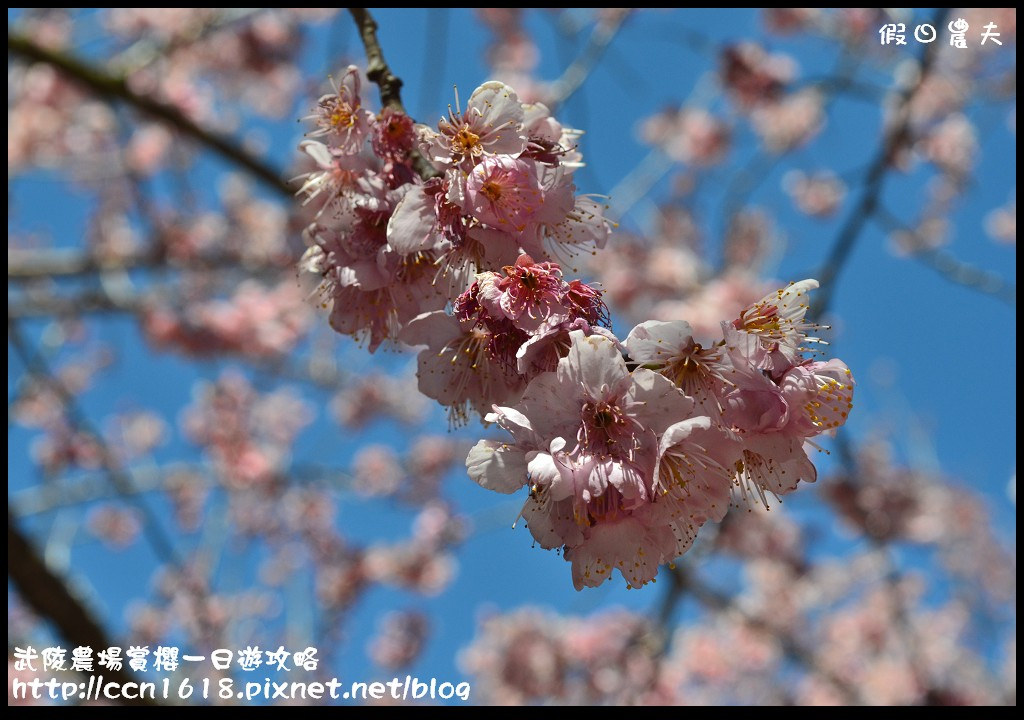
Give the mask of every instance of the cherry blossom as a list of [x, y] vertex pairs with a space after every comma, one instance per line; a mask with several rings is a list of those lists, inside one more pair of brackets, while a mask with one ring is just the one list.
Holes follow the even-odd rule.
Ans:
[[780, 54], [770, 54], [757, 44], [751, 43], [743, 43], [726, 48], [722, 55], [722, 82], [743, 108], [748, 109], [764, 102], [776, 100], [795, 73], [795, 65], [790, 57]]
[[370, 654], [376, 664], [382, 667], [396, 670], [406, 667], [418, 657], [426, 640], [429, 628], [428, 618], [422, 612], [412, 611], [388, 613], [381, 621], [379, 634], [374, 640], [370, 649]]
[[525, 386], [523, 378], [498, 354], [502, 346], [508, 344], [508, 334], [516, 335], [514, 327], [503, 334], [496, 334], [484, 326], [463, 322], [441, 310], [418, 315], [406, 325], [398, 338], [406, 344], [427, 346], [418, 355], [418, 376], [420, 392], [449, 408], [449, 419], [454, 425], [467, 422], [471, 410], [484, 414], [492, 403], [517, 400]]
[[712, 166], [721, 161], [729, 150], [730, 132], [726, 124], [705, 110], [697, 108], [684, 108], [682, 109], [670, 109], [648, 119], [643, 125], [642, 134], [645, 141], [663, 149], [666, 154], [677, 162], [702, 167]]
[[437, 132], [425, 126], [419, 126], [420, 141], [428, 157], [442, 170], [453, 168], [455, 182], [461, 181], [461, 173], [467, 173], [486, 155], [519, 155], [526, 147], [526, 137], [522, 131], [524, 116], [522, 105], [513, 89], [501, 82], [491, 81], [480, 86], [471, 94], [464, 113], [456, 97], [456, 109], [449, 108], [448, 116], [440, 119]]
[[352, 64], [345, 71], [339, 83], [332, 82], [333, 94], [324, 95], [318, 100], [316, 112], [312, 117], [318, 126], [311, 136], [329, 136], [332, 148], [345, 155], [357, 154], [361, 149], [365, 135], [369, 132], [373, 118], [372, 113], [361, 108], [361, 89], [360, 70]]
[[818, 287], [817, 280], [809, 279], [796, 282], [767, 295], [759, 301], [744, 309], [736, 320], [724, 326], [727, 346], [731, 352], [742, 354], [748, 363], [757, 368], [769, 371], [777, 378], [801, 359], [800, 353], [805, 350], [804, 343], [822, 343], [821, 339], [807, 333], [819, 331], [820, 326], [805, 319], [809, 304], [809, 292]]
[[687, 395], [693, 398], [704, 411], [717, 417], [721, 411], [719, 399], [732, 384], [726, 377], [733, 369], [722, 347], [717, 344], [706, 347], [694, 340], [690, 325], [683, 321], [664, 322], [651, 320], [636, 326], [627, 337], [625, 345], [631, 358], [644, 367], [658, 371], [669, 379]]

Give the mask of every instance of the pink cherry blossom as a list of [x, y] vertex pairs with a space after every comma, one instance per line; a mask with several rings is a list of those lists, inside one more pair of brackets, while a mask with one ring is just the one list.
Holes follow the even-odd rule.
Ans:
[[307, 196], [306, 203], [316, 201], [320, 208], [317, 215], [335, 210], [334, 203], [346, 199], [346, 193], [357, 188], [360, 180], [370, 168], [366, 160], [357, 155], [346, 155], [332, 152], [328, 146], [316, 140], [307, 140], [300, 143], [300, 148], [315, 164], [317, 168], [301, 177], [305, 180], [297, 193]]
[[813, 26], [822, 19], [822, 11], [817, 8], [785, 8], [765, 7], [763, 11], [764, 22], [768, 29], [779, 34], [789, 34], [801, 31]]
[[820, 92], [813, 89], [806, 89], [789, 94], [776, 101], [759, 104], [751, 113], [751, 121], [754, 131], [760, 136], [765, 147], [769, 152], [778, 153], [789, 152], [809, 142], [821, 129], [825, 123], [824, 102]]
[[470, 476], [482, 486], [511, 493], [529, 482], [531, 493], [522, 513], [535, 539], [544, 548], [563, 548], [572, 566], [575, 587], [600, 585], [616, 566], [630, 585], [641, 586], [655, 577], [658, 565], [682, 554], [692, 541], [694, 530], [678, 508], [656, 503], [652, 481], [658, 434], [674, 421], [687, 417], [694, 405], [663, 377], [643, 368], [629, 373], [615, 343], [603, 336], [571, 331], [572, 346], [555, 373], [542, 374], [532, 381], [516, 407], [495, 407], [494, 420], [515, 437], [514, 446], [481, 440], [466, 459]]
[[417, 611], [390, 612], [382, 618], [378, 635], [372, 641], [369, 654], [378, 666], [389, 669], [401, 669], [412, 663], [420, 654], [426, 641], [430, 624], [426, 615]]
[[780, 54], [769, 54], [760, 46], [750, 41], [725, 48], [722, 57], [722, 81], [726, 88], [731, 92], [743, 108], [750, 108], [764, 102], [775, 100], [795, 73], [795, 64], [790, 57]]
[[649, 311], [649, 316], [663, 321], [684, 320], [690, 324], [696, 337], [702, 340], [712, 340], [721, 334], [721, 324], [722, 318], [738, 315], [745, 307], [757, 301], [770, 288], [746, 271], [733, 270], [705, 284], [699, 289], [680, 300], [669, 299], [658, 303]]
[[729, 150], [730, 132], [726, 124], [703, 109], [695, 108], [672, 108], [650, 118], [642, 126], [642, 136], [645, 141], [660, 148], [674, 161], [699, 167], [706, 167], [714, 165], [721, 161]]
[[560, 166], [570, 172], [581, 166], [582, 155], [579, 151], [577, 142], [582, 133], [578, 130], [565, 127], [551, 115], [549, 108], [540, 101], [523, 105], [524, 115], [524, 132], [527, 136], [527, 147], [519, 156], [523, 159], [529, 159], [552, 166]]
[[389, 496], [396, 494], [404, 479], [405, 475], [396, 453], [389, 447], [381, 445], [367, 445], [362, 448], [353, 460], [353, 475], [352, 486], [356, 493], [366, 496]]
[[742, 500], [766, 502], [765, 492], [781, 495], [795, 490], [800, 481], [815, 482], [818, 472], [807, 456], [803, 441], [824, 432], [830, 432], [844, 423], [852, 405], [853, 382], [851, 373], [841, 361], [833, 360], [826, 363], [805, 362], [786, 371], [778, 384], [751, 365], [742, 366], [743, 356], [733, 355], [733, 362], [737, 369], [729, 376], [733, 386], [723, 398], [724, 420], [742, 441], [742, 456], [735, 466], [738, 472], [737, 485]]
[[96, 536], [115, 549], [123, 549], [132, 545], [139, 535], [141, 528], [141, 521], [138, 512], [130, 508], [123, 508], [108, 504], [94, 509], [90, 514], [88, 521], [89, 530]]
[[978, 151], [978, 137], [973, 125], [963, 114], [951, 114], [929, 131], [920, 144], [921, 153], [943, 171], [955, 177], [962, 177], [968, 174], [972, 168]]
[[302, 293], [292, 281], [286, 280], [275, 288], [266, 288], [253, 279], [240, 284], [231, 299], [202, 301], [188, 306], [183, 314], [158, 305], [146, 309], [143, 315], [143, 328], [150, 341], [159, 346], [172, 347], [185, 353], [202, 356], [218, 352], [236, 353], [253, 357], [273, 357], [287, 353], [302, 339], [312, 322], [312, 313]]
[[841, 360], [833, 359], [826, 362], [809, 362], [793, 367], [780, 380], [781, 391], [791, 413], [787, 430], [809, 437], [825, 432], [831, 433], [844, 424], [853, 405], [854, 380], [851, 371]]
[[519, 348], [529, 338], [529, 332], [514, 318], [508, 316], [497, 303], [485, 301], [484, 292], [495, 293], [493, 278], [496, 273], [481, 273], [466, 292], [462, 293], [453, 303], [453, 310], [460, 323], [467, 328], [478, 328], [488, 336], [487, 351], [492, 358], [510, 368], [514, 367], [516, 354]]
[[571, 176], [563, 167], [554, 170], [542, 171], [546, 177], [541, 179], [545, 189], [545, 204], [542, 214], [528, 235], [519, 239], [523, 251], [537, 258], [547, 258], [567, 265], [578, 255], [604, 248], [614, 224], [605, 217], [606, 205], [597, 198], [584, 195], [572, 196], [576, 189]]
[[721, 414], [720, 397], [730, 382], [725, 378], [733, 369], [720, 345], [706, 347], [694, 340], [690, 325], [683, 321], [668, 322], [652, 320], [636, 326], [627, 337], [625, 344], [631, 358], [642, 366], [655, 370], [669, 379], [686, 394], [694, 399], [706, 414], [717, 417]]
[[373, 114], [361, 108], [361, 83], [359, 69], [351, 64], [345, 71], [340, 82], [336, 84], [332, 78], [333, 93], [322, 96], [319, 100], [315, 112], [310, 118], [316, 121], [317, 129], [310, 134], [314, 136], [327, 136], [331, 142], [331, 146], [341, 154], [348, 155], [358, 154], [362, 148], [364, 138], [369, 131], [373, 120]]
[[1002, 207], [994, 209], [985, 216], [985, 228], [990, 237], [1003, 244], [1010, 245], [1015, 245], [1016, 237], [1016, 203], [1014, 199]]
[[699, 527], [706, 519], [721, 521], [729, 507], [737, 463], [742, 453], [739, 437], [723, 428], [706, 416], [699, 416], [676, 423], [667, 428], [659, 442], [658, 460], [654, 471], [655, 489], [676, 502], [687, 516], [692, 526]]
[[726, 344], [730, 351], [742, 353], [752, 366], [771, 371], [776, 378], [801, 360], [800, 352], [804, 350], [804, 343], [823, 343], [820, 338], [807, 334], [818, 331], [822, 327], [805, 319], [809, 305], [809, 292], [818, 287], [818, 282], [812, 278], [791, 284], [767, 295], [758, 302], [744, 309], [736, 320], [723, 326], [726, 334]]
[[536, 168], [533, 163], [504, 155], [486, 157], [472, 169], [466, 182], [464, 210], [482, 223], [515, 234], [524, 232], [544, 204], [544, 196], [540, 186]]
[[441, 310], [422, 314], [409, 321], [398, 337], [405, 344], [425, 346], [418, 356], [418, 378], [420, 391], [448, 408], [450, 423], [457, 424], [467, 423], [471, 409], [483, 415], [494, 402], [514, 402], [519, 398], [525, 385], [523, 378], [503, 360], [494, 347], [502, 341], [483, 325], [463, 322]]
[[846, 186], [837, 176], [829, 172], [806, 174], [795, 169], [786, 174], [783, 179], [783, 187], [792, 198], [795, 205], [802, 212], [813, 217], [828, 217], [836, 212], [846, 193]]
[[527, 255], [521, 255], [513, 266], [505, 266], [503, 276], [496, 273], [486, 273], [477, 278], [480, 285], [480, 302], [493, 317], [506, 317], [526, 332], [535, 332], [545, 321], [559, 322], [570, 318], [569, 295], [571, 289], [561, 278], [561, 270], [557, 264], [547, 262], [536, 263]]
[[452, 168], [467, 174], [485, 155], [518, 155], [525, 149], [526, 138], [522, 131], [524, 116], [522, 106], [515, 90], [501, 82], [489, 81], [478, 87], [469, 98], [465, 112], [461, 111], [456, 97], [456, 110], [449, 109], [448, 117], [440, 119], [436, 132], [424, 126], [419, 127], [421, 142], [428, 157], [442, 170]]
[[332, 400], [330, 407], [335, 419], [347, 429], [360, 429], [376, 418], [381, 416], [393, 418], [407, 425], [422, 421], [427, 408], [427, 400], [416, 393], [415, 379], [408, 375], [395, 376], [381, 373], [370, 372], [348, 381]]
[[403, 161], [407, 159], [414, 146], [415, 140], [414, 124], [412, 119], [404, 113], [389, 107], [383, 109], [374, 124], [372, 139], [372, 146], [375, 154], [382, 159], [397, 161]]

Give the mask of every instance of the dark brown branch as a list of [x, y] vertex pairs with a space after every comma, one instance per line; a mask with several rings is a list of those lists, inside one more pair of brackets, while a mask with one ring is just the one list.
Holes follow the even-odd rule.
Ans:
[[[36, 551], [33, 545], [17, 526], [9, 508], [8, 519], [8, 573], [21, 598], [38, 616], [52, 623], [63, 639], [73, 646], [87, 646], [97, 652], [115, 646], [102, 627], [91, 613], [68, 589], [64, 582], [53, 573]], [[106, 680], [120, 684], [137, 683], [138, 679], [126, 671], [103, 668], [102, 674]], [[124, 704], [151, 706], [157, 703], [147, 699], [121, 699]]]
[[672, 616], [682, 601], [688, 589], [689, 573], [677, 566], [669, 565], [667, 575], [668, 584], [654, 615], [654, 620], [656, 631], [655, 644], [655, 655], [660, 661], [666, 656], [670, 648], [673, 627]]
[[8, 50], [11, 54], [30, 61], [48, 64], [87, 89], [105, 98], [124, 102], [168, 125], [213, 151], [229, 162], [246, 170], [279, 194], [291, 198], [295, 190], [282, 178], [282, 172], [252, 155], [228, 137], [201, 127], [172, 106], [136, 92], [130, 88], [125, 79], [110, 75], [70, 55], [42, 47], [26, 37], [8, 31]]
[[348, 8], [357, 26], [367, 58], [367, 65], [366, 74], [368, 79], [378, 85], [381, 103], [383, 107], [406, 112], [401, 99], [401, 88], [404, 82], [394, 74], [385, 60], [376, 33], [378, 26], [366, 8]]
[[[408, 114], [401, 99], [402, 80], [394, 74], [384, 58], [382, 49], [376, 34], [378, 26], [375, 20], [366, 8], [348, 8], [357, 28], [363, 45], [367, 60], [366, 74], [369, 80], [378, 85], [381, 104], [383, 108], [388, 108]], [[414, 149], [411, 162], [414, 171], [425, 180], [440, 176], [440, 172], [420, 153]]]
[[[819, 317], [827, 311], [833, 298], [838, 277], [865, 225], [878, 209], [885, 179], [896, 151], [906, 140], [909, 132], [910, 102], [929, 74], [941, 44], [936, 42], [926, 45], [915, 80], [907, 84], [900, 94], [893, 121], [869, 167], [863, 191], [840, 231], [829, 255], [817, 276], [821, 286], [812, 304], [812, 316]], [[939, 8], [931, 24], [936, 27], [942, 27], [949, 8]]]

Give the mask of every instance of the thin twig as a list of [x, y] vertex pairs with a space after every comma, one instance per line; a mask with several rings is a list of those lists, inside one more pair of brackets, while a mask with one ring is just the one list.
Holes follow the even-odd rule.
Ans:
[[180, 49], [198, 43], [214, 32], [219, 31], [233, 24], [245, 21], [260, 13], [265, 12], [266, 8], [227, 8], [218, 10], [218, 17], [197, 24], [193, 23], [184, 32], [164, 41], [158, 41], [147, 35], [121, 51], [110, 60], [110, 66], [127, 71], [137, 71], [147, 66], [159, 58], [167, 56]]
[[294, 190], [290, 184], [282, 179], [282, 172], [251, 154], [230, 138], [202, 127], [186, 116], [173, 106], [137, 93], [131, 89], [125, 79], [110, 75], [73, 56], [40, 46], [27, 37], [8, 31], [9, 52], [27, 60], [48, 64], [89, 90], [105, 98], [122, 101], [163, 122], [215, 152], [227, 161], [244, 169], [264, 183], [267, 187], [288, 198], [293, 196]]
[[[45, 485], [35, 485], [9, 496], [9, 509], [16, 517], [21, 518], [101, 501], [123, 498], [123, 493], [112, 490], [106, 477], [95, 472], [60, 479]], [[134, 483], [129, 492], [140, 495], [171, 490], [184, 476], [196, 486], [206, 489], [217, 485], [220, 481], [216, 476], [216, 468], [204, 463], [174, 462], [155, 467], [147, 467], [133, 470]], [[355, 476], [353, 470], [311, 463], [297, 464], [279, 473], [280, 486], [286, 486], [293, 480], [302, 485], [316, 485], [338, 492], [351, 490]]]
[[657, 658], [664, 658], [667, 654], [671, 645], [673, 624], [672, 617], [687, 591], [690, 574], [678, 566], [670, 566], [667, 574], [668, 584], [658, 605], [654, 618], [654, 622], [657, 634], [655, 652]]
[[910, 252], [909, 256], [939, 274], [947, 280], [957, 285], [989, 295], [1015, 308], [1016, 298], [1016, 288], [1014, 283], [1010, 283], [994, 272], [986, 271], [958, 259], [950, 252], [941, 248], [929, 248], [918, 231], [908, 225], [884, 207], [879, 207], [875, 218], [886, 230], [907, 233], [920, 243], [921, 249]]
[[610, 20], [598, 22], [581, 53], [552, 85], [546, 102], [552, 111], [565, 102], [580, 88], [595, 68], [611, 42], [631, 13], [631, 9], [625, 8], [618, 11]]
[[162, 269], [186, 271], [239, 269], [255, 272], [266, 270], [286, 271], [289, 267], [271, 262], [252, 262], [233, 252], [219, 252], [196, 256], [185, 261], [177, 261], [167, 258], [165, 244], [158, 238], [154, 247], [113, 258], [107, 258], [77, 249], [65, 248], [46, 248], [29, 250], [8, 248], [8, 281], [30, 281], [62, 277], [71, 277], [145, 269]]
[[[761, 149], [750, 158], [744, 168], [733, 175], [722, 203], [722, 230], [727, 238], [736, 215], [745, 207], [751, 198], [780, 164], [794, 153], [801, 146], [798, 144], [778, 152], [768, 153]], [[830, 107], [843, 87], [851, 83], [858, 67], [860, 59], [844, 47], [837, 60], [831, 78], [820, 81], [817, 85], [822, 94], [822, 115], [826, 117]], [[727, 253], [723, 253], [720, 271], [724, 270]], [[833, 84], [828, 84], [826, 80], [831, 80]]]

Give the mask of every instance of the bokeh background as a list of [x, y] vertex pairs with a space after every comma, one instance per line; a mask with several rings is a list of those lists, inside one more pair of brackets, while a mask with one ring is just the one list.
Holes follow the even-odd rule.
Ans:
[[[603, 285], [619, 337], [641, 320], [679, 318], [713, 326], [780, 284], [812, 276], [823, 282], [817, 317], [832, 325], [830, 354], [845, 360], [860, 381], [851, 420], [815, 459], [820, 479], [769, 510], [735, 510], [653, 585], [628, 592], [620, 579], [577, 593], [561, 556], [533, 547], [528, 530], [510, 528], [524, 498], [503, 498], [474, 486], [461, 464], [469, 445], [497, 433], [476, 423], [450, 431], [443, 410], [416, 392], [414, 354], [396, 345], [374, 353], [331, 330], [296, 267], [308, 214], [292, 196], [305, 165], [298, 151], [314, 101], [349, 62], [365, 67], [363, 48], [348, 12], [309, 10], [9, 10], [9, 526], [29, 542], [30, 552], [9, 557], [9, 649], [79, 644], [67, 637], [84, 610], [113, 645], [173, 645], [202, 654], [213, 647], [319, 648], [321, 675], [349, 681], [414, 676], [472, 683], [476, 703], [740, 703], [1015, 704], [1015, 236], [1015, 10], [483, 10], [373, 9], [383, 49], [412, 116], [428, 125], [485, 79], [500, 78], [583, 134], [577, 190], [605, 196], [619, 225], [608, 246], [579, 275]], [[48, 611], [38, 605], [41, 566], [63, 587]], [[888, 23], [905, 24], [906, 45], [882, 45], [879, 30]], [[948, 24], [965, 20], [967, 48], [950, 45]], [[935, 43], [919, 43], [912, 32], [922, 22], [939, 28]], [[379, 109], [375, 86], [364, 82], [364, 104]], [[980, 39], [991, 22], [1003, 45]]]

